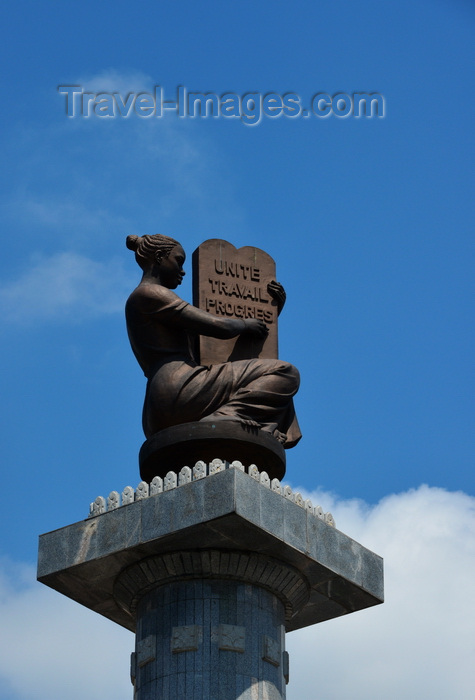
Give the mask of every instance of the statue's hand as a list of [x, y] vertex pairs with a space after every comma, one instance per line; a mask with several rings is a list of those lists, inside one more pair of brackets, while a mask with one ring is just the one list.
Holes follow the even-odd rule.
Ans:
[[256, 319], [248, 319], [244, 321], [245, 325], [245, 333], [248, 333], [263, 338], [267, 337], [269, 330], [263, 321]]
[[280, 314], [285, 304], [286, 298], [286, 293], [282, 285], [273, 279], [267, 286], [267, 290], [272, 297], [277, 303], [278, 314]]

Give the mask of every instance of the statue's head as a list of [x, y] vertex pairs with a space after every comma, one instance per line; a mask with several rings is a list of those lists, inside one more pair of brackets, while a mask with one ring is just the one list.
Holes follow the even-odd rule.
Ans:
[[180, 243], [174, 239], [160, 234], [139, 236], [131, 235], [127, 236], [126, 243], [127, 248], [135, 252], [135, 258], [140, 267], [144, 270], [155, 264], [159, 264], [163, 259], [168, 257], [170, 253], [176, 246], [180, 246]]
[[173, 289], [180, 284], [184, 275], [183, 266], [185, 259], [185, 254], [180, 243], [174, 239], [160, 234], [140, 236], [132, 235], [127, 236], [126, 243], [128, 249], [135, 251], [135, 257], [137, 262], [144, 272], [152, 272], [153, 275], [157, 275], [163, 285]]

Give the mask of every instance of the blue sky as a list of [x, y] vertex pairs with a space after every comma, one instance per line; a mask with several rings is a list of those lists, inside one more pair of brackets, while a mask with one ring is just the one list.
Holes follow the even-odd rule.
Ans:
[[[340, 514], [337, 526], [383, 555], [400, 592], [409, 581], [402, 573], [408, 549], [433, 553], [412, 594], [442, 607], [442, 591], [431, 588], [438, 557], [451, 556], [459, 583], [472, 571], [475, 536], [473, 320], [474, 214], [474, 7], [465, 0], [274, 2], [67, 2], [20, 2], [2, 8], [2, 19], [1, 206], [3, 227], [0, 287], [3, 500], [0, 591], [4, 611], [27, 608], [25, 600], [34, 600], [45, 609], [71, 605], [32, 581], [39, 534], [84, 518], [94, 497], [138, 483], [137, 452], [143, 440], [140, 422], [144, 380], [128, 346], [123, 315], [124, 301], [139, 279], [139, 270], [125, 244], [125, 235], [162, 232], [181, 241], [189, 257], [182, 295], [191, 301], [191, 252], [207, 238], [224, 238], [238, 247], [252, 244], [272, 254], [289, 299], [280, 319], [280, 356], [298, 366], [303, 382], [295, 402], [304, 438], [289, 454], [286, 481]], [[232, 118], [126, 118], [68, 118], [57, 85], [79, 85], [94, 92], [151, 92], [159, 84], [171, 100], [179, 84], [194, 92], [298, 94], [307, 107], [315, 93], [375, 92], [385, 96], [385, 118], [264, 118], [254, 126]], [[355, 630], [355, 637], [378, 633], [376, 616], [401, 632], [380, 663], [397, 652], [405, 618], [394, 597], [382, 607], [313, 629], [315, 645], [334, 634], [336, 651], [318, 672], [324, 675]], [[429, 647], [435, 671], [417, 697], [442, 699], [446, 683], [459, 682], [459, 698], [472, 697], [473, 681], [460, 653], [448, 669], [442, 649]], [[66, 691], [48, 686], [47, 673], [34, 676], [34, 691], [13, 678], [13, 656], [0, 669], [6, 691], [0, 690], [0, 700], [52, 700]], [[386, 686], [386, 698], [400, 697], [419, 678], [408, 660], [400, 658], [404, 672]], [[323, 700], [379, 696], [365, 673], [354, 690], [329, 688]], [[453, 610], [443, 623], [466, 650], [462, 621]], [[403, 533], [397, 548], [389, 522], [405, 524], [411, 512], [414, 542]], [[24, 624], [30, 640], [49, 638], [53, 655], [58, 634]], [[79, 644], [88, 611], [68, 607]], [[124, 633], [88, 616], [89, 623], [114, 640]], [[314, 698], [308, 688], [290, 684], [287, 698]], [[417, 650], [434, 638], [427, 613]], [[128, 685], [112, 694], [114, 700], [130, 697]], [[305, 658], [312, 645], [305, 639], [297, 656]], [[39, 642], [29, 652], [39, 659]]]

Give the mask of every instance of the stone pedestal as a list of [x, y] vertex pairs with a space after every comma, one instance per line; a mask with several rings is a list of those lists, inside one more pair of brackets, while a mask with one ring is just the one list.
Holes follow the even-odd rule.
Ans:
[[144, 442], [139, 453], [140, 476], [143, 480], [149, 482], [157, 475], [164, 478], [170, 469], [178, 473], [184, 465], [193, 464], [197, 455], [206, 462], [211, 462], [218, 453], [222, 460], [238, 460], [247, 468], [252, 464], [265, 464], [269, 477], [281, 480], [285, 474], [286, 460], [285, 449], [271, 434], [233, 420], [223, 420], [214, 422], [209, 421], [190, 422], [173, 426], [154, 435]]
[[284, 700], [288, 665], [283, 633], [383, 602], [382, 559], [336, 529], [330, 516], [253, 466], [246, 474], [241, 464], [214, 460], [210, 465], [198, 462], [193, 469], [186, 468], [138, 486], [135, 492], [128, 486], [121, 495], [113, 491], [107, 500], [100, 497], [92, 504], [92, 518], [40, 536], [38, 580], [136, 633], [136, 649], [132, 657], [132, 676], [137, 700]]

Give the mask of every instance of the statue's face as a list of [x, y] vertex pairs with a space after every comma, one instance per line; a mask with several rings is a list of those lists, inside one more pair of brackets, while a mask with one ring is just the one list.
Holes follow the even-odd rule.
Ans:
[[168, 257], [163, 257], [158, 267], [160, 282], [162, 285], [170, 289], [174, 289], [179, 285], [180, 285], [185, 274], [183, 267], [186, 257], [185, 253], [181, 245], [176, 245], [171, 251]]

